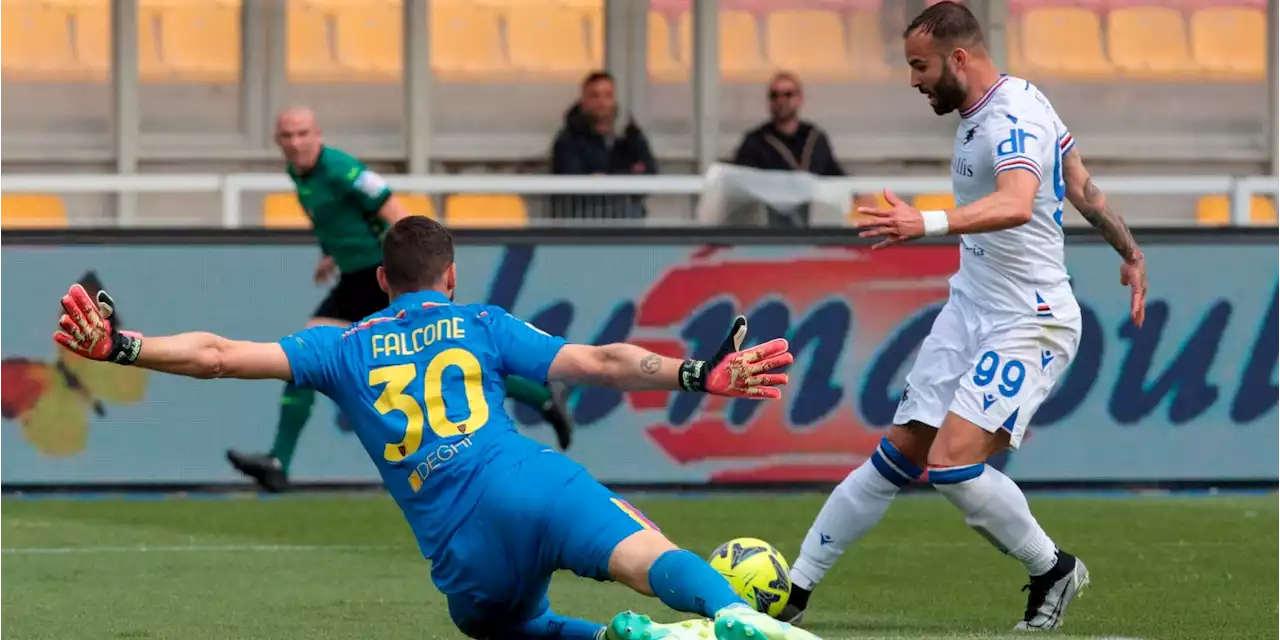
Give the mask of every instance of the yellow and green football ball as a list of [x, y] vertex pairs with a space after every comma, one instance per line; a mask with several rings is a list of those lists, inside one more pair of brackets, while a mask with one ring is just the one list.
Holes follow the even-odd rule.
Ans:
[[725, 577], [736, 592], [759, 612], [776, 617], [787, 604], [791, 585], [789, 577], [789, 566], [784, 556], [772, 545], [762, 540], [753, 538], [738, 538], [725, 543], [715, 550], [709, 559], [709, 564]]

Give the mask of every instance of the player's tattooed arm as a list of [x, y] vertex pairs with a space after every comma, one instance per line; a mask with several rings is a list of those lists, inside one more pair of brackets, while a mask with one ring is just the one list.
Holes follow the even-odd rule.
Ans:
[[611, 387], [627, 390], [678, 390], [679, 373], [683, 360], [663, 357], [637, 346], [624, 343], [596, 346], [571, 344], [562, 348], [551, 365], [548, 377], [575, 384]]
[[1134, 263], [1142, 259], [1142, 253], [1123, 218], [1112, 211], [1108, 204], [1106, 196], [1094, 183], [1077, 149], [1072, 149], [1064, 159], [1064, 177], [1068, 190], [1068, 199], [1082, 215], [1117, 252], [1126, 263]]

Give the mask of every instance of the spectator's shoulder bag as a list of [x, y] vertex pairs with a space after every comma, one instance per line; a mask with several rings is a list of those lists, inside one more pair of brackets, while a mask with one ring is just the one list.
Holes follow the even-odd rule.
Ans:
[[778, 151], [785, 162], [795, 171], [809, 172], [814, 151], [821, 136], [818, 127], [811, 127], [805, 141], [800, 158], [797, 159], [790, 149], [776, 136], [770, 132], [764, 134], [765, 141]]

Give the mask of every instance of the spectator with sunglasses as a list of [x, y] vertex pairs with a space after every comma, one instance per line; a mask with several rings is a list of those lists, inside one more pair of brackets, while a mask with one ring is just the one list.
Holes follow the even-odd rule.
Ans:
[[[803, 95], [801, 83], [796, 75], [786, 71], [775, 74], [769, 82], [768, 101], [770, 120], [745, 135], [735, 155], [734, 164], [764, 170], [794, 171], [807, 172], [821, 176], [846, 176], [845, 172], [836, 159], [831, 143], [825, 131], [813, 123], [800, 119], [800, 111], [803, 105]], [[807, 205], [787, 211], [768, 208], [769, 226], [807, 226], [809, 214]]]

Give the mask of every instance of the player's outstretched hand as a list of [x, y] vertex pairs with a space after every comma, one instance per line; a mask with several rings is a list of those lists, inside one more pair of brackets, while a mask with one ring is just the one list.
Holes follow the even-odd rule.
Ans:
[[1145, 318], [1146, 293], [1148, 284], [1144, 257], [1139, 254], [1136, 259], [1131, 262], [1125, 261], [1121, 267], [1121, 284], [1131, 288], [1131, 319], [1135, 326], [1141, 327]]
[[889, 204], [888, 208], [858, 206], [856, 211], [868, 217], [854, 222], [853, 227], [861, 231], [858, 237], [867, 238], [884, 238], [872, 248], [879, 249], [905, 242], [925, 235], [924, 219], [920, 211], [905, 202], [888, 189], [883, 192], [885, 201]]
[[128, 364], [135, 362], [141, 349], [141, 337], [136, 333], [116, 331], [110, 321], [115, 303], [105, 291], [99, 291], [95, 301], [80, 284], [74, 284], [61, 300], [64, 312], [59, 321], [59, 329], [53, 336], [57, 344], [87, 359]]
[[[688, 390], [699, 390], [719, 396], [765, 399], [777, 399], [781, 397], [780, 387], [788, 384], [788, 374], [777, 371], [792, 364], [793, 358], [786, 339], [778, 338], [742, 351], [741, 346], [747, 332], [747, 322], [745, 317], [737, 316], [727, 337], [713, 358], [703, 363], [695, 363], [687, 372], [694, 379], [682, 380], [682, 386]], [[683, 378], [687, 371], [682, 371]]]

